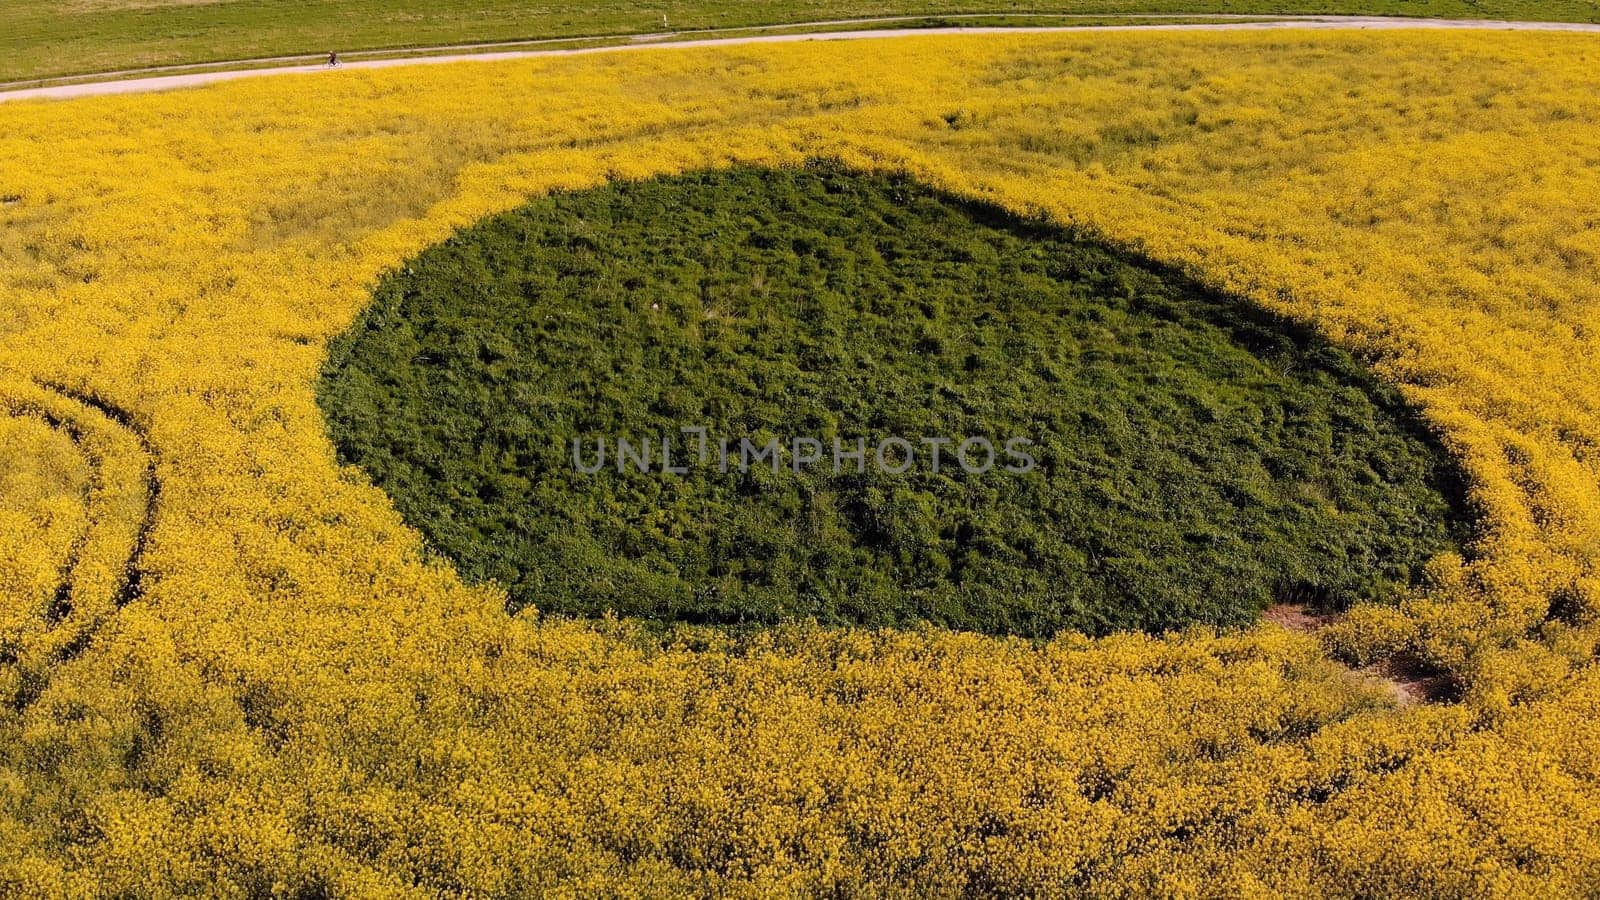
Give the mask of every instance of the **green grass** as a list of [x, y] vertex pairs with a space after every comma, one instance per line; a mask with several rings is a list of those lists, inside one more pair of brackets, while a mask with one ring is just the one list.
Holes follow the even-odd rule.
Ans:
[[[471, 580], [506, 584], [513, 608], [532, 603], [550, 613], [735, 624], [812, 618], [825, 623], [912, 624], [1030, 635], [1247, 623], [1274, 599], [1330, 606], [1389, 597], [1460, 534], [1459, 477], [1402, 404], [1349, 357], [1305, 332], [1075, 236], [899, 180], [817, 168], [800, 171], [737, 170], [626, 184], [537, 200], [435, 246], [380, 283], [372, 307], [334, 347], [319, 393], [343, 461], [362, 465], [414, 525]], [[703, 465], [680, 439], [676, 457], [688, 475], [574, 469], [571, 442], [626, 437], [635, 445], [698, 424], [731, 441], [906, 437], [920, 449], [904, 475], [823, 464], [719, 471], [715, 450]], [[922, 437], [1032, 438], [1033, 472], [968, 473], [949, 460], [935, 473]]]
[[1032, 7], [1005, 0], [784, 0], [764, 3], [700, 0], [648, 3], [633, 0], [534, 5], [517, 0], [8, 0], [0, 5], [0, 82], [153, 66], [283, 55], [539, 38], [659, 32], [665, 14], [671, 30], [764, 25], [846, 17], [1032, 12], [1090, 14], [1165, 13], [1362, 13], [1395, 15], [1600, 21], [1600, 5], [1593, 0], [1482, 0], [1068, 0]]

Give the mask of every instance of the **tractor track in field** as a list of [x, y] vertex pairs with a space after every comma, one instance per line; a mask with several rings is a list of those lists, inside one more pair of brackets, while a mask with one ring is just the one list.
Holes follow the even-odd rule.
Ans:
[[[1291, 16], [1225, 16], [1218, 14], [1173, 15], [1168, 18], [1217, 19], [1221, 21], [1148, 24], [908, 27], [731, 36], [714, 35], [768, 28], [799, 28], [906, 21], [907, 17], [855, 20], [831, 20], [775, 26], [710, 29], [688, 32], [558, 38], [358, 53], [354, 55], [401, 52], [416, 54], [394, 58], [353, 60], [332, 69], [323, 64], [290, 64], [309, 57], [283, 57], [163, 67], [84, 76], [73, 83], [37, 86], [37, 81], [0, 84], [0, 102], [30, 99], [55, 99], [172, 90], [260, 76], [321, 72], [331, 75], [344, 71], [473, 61], [484, 62], [617, 52], [799, 42], [880, 39], [922, 36], [1154, 31], [1195, 32], [1281, 30], [1451, 30], [1600, 33], [1600, 24], [1582, 23], [1321, 15]], [[591, 47], [548, 49], [491, 50], [485, 48], [583, 42], [587, 41], [618, 41], [622, 43]], [[260, 62], [278, 65], [138, 77], [147, 73], [233, 65], [249, 65]], [[1153, 19], [1165, 16], [1128, 14], [1132, 18]], [[684, 39], [689, 34], [706, 36]]]
[[156, 454], [146, 431], [139, 425], [131, 412], [93, 393], [75, 390], [55, 383], [39, 382], [41, 387], [96, 412], [129, 434], [136, 440], [144, 455], [143, 478], [145, 493], [143, 510], [134, 542], [124, 569], [124, 575], [113, 598], [113, 605], [119, 609], [142, 596], [144, 571], [141, 564], [153, 530], [161, 496], [161, 484], [156, 465]]
[[[61, 567], [59, 583], [43, 616], [47, 633], [65, 629], [41, 667], [25, 667], [18, 690], [10, 700], [13, 708], [24, 712], [45, 692], [55, 668], [81, 656], [102, 628], [119, 610], [143, 596], [145, 586], [143, 560], [153, 531], [161, 500], [161, 483], [156, 463], [157, 456], [147, 434], [129, 411], [92, 392], [73, 389], [53, 382], [35, 381], [35, 387], [71, 404], [71, 415], [25, 403], [13, 404], [12, 414], [31, 415], [69, 438], [90, 465], [92, 485], [103, 489], [105, 464], [89, 446], [87, 435], [92, 428], [110, 428], [130, 436], [139, 456], [141, 502], [139, 517], [125, 555], [118, 553], [122, 565], [106, 603], [79, 596], [80, 588], [74, 573], [93, 541], [94, 515], [73, 543]], [[5, 662], [12, 665], [18, 660], [8, 658]]]

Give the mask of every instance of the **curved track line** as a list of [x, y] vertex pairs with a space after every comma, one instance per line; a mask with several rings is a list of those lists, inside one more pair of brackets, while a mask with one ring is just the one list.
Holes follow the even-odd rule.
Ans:
[[[155, 451], [146, 434], [128, 411], [94, 394], [43, 381], [33, 386], [64, 405], [66, 410], [23, 398], [0, 404], [11, 415], [31, 415], [69, 438], [91, 466], [92, 492], [106, 489], [106, 459], [92, 444], [91, 431], [100, 430], [120, 432], [131, 440], [139, 457], [140, 507], [139, 518], [107, 596], [82, 598], [77, 569], [97, 539], [95, 510], [91, 507], [84, 532], [75, 539], [51, 602], [43, 613], [42, 645], [34, 649], [44, 657], [23, 663], [20, 683], [9, 704], [18, 711], [25, 710], [41, 696], [55, 667], [79, 657], [118, 610], [144, 595], [144, 573], [142, 561], [155, 525], [161, 494]], [[30, 655], [26, 646], [6, 655], [5, 664], [14, 666]]]
[[144, 571], [140, 565], [154, 527], [161, 494], [161, 485], [156, 466], [156, 454], [147, 433], [137, 422], [131, 412], [93, 393], [78, 391], [58, 384], [39, 382], [40, 387], [96, 412], [128, 434], [137, 442], [144, 455], [143, 480], [145, 493], [143, 509], [135, 538], [126, 563], [122, 580], [113, 596], [113, 606], [119, 609], [142, 596]]
[[[1354, 16], [1317, 16], [1298, 18], [1275, 18], [1271, 21], [1225, 22], [1186, 24], [907, 28], [654, 41], [647, 35], [632, 36], [638, 42], [624, 45], [567, 49], [529, 50], [477, 53], [452, 53], [344, 63], [334, 71], [323, 65], [288, 66], [186, 74], [30, 88], [0, 92], [0, 102], [29, 99], [68, 99], [78, 97], [149, 92], [201, 86], [244, 78], [301, 73], [323, 72], [332, 75], [340, 71], [473, 61], [480, 62], [649, 50], [800, 42], [876, 39], [921, 36], [1153, 31], [1245, 31], [1290, 29], [1313, 30], [1460, 30], [1600, 33], [1600, 24], [1522, 21], [1460, 20]], [[608, 36], [596, 38], [564, 38], [559, 41], [615, 39], [628, 40], [630, 36]], [[798, 23], [790, 27], [827, 23]]]

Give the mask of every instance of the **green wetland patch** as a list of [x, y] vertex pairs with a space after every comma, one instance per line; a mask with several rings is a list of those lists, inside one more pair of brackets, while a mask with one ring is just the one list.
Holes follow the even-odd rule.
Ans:
[[[917, 624], [1023, 635], [1246, 624], [1277, 600], [1331, 607], [1395, 597], [1436, 553], [1457, 548], [1467, 527], [1458, 472], [1395, 392], [1317, 335], [1076, 234], [944, 194], [904, 178], [814, 169], [738, 169], [652, 180], [542, 198], [459, 233], [384, 278], [370, 307], [333, 348], [318, 391], [340, 459], [363, 468], [429, 542], [470, 580], [504, 584], [513, 610], [531, 604], [548, 614], [754, 625], [797, 619], [891, 627]], [[954, 463], [955, 444], [974, 436], [990, 440], [998, 458], [984, 473]], [[739, 441], [781, 444], [779, 464], [740, 465]], [[616, 439], [651, 445], [650, 471], [616, 463]], [[795, 437], [817, 439], [822, 459], [795, 466]], [[880, 467], [872, 448], [893, 436], [908, 441], [912, 460], [893, 447]], [[866, 441], [867, 464], [833, 458], [833, 440], [849, 451]], [[1027, 472], [1003, 447], [1017, 436], [1034, 463]], [[661, 438], [671, 437], [677, 474], [662, 472]], [[936, 472], [927, 440], [951, 438]], [[710, 451], [701, 461], [690, 426], [706, 428]], [[610, 444], [605, 467], [592, 468], [598, 442]], [[719, 439], [730, 441], [730, 466], [719, 466]]]

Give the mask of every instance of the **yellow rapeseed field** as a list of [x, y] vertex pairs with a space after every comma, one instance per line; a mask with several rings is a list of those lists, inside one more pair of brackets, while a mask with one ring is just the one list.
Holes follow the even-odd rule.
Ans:
[[[1033, 893], [1119, 895], [1594, 895], [1600, 892], [1600, 580], [1600, 38], [1579, 34], [1285, 32], [958, 37], [664, 51], [265, 78], [176, 93], [0, 107], [0, 894], [399, 896], [553, 894]], [[1425, 410], [1469, 472], [1483, 531], [1466, 558], [1436, 559], [1427, 585], [1398, 608], [1364, 608], [1315, 638], [1266, 624], [1244, 633], [1059, 638], [1045, 645], [965, 634], [782, 627], [745, 640], [687, 627], [665, 641], [630, 623], [507, 618], [502, 597], [427, 559], [382, 492], [336, 462], [312, 393], [327, 342], [355, 318], [378, 274], [460, 227], [546, 191], [736, 163], [795, 164], [814, 157], [912, 173], [936, 185], [1078, 226], [1303, 320], [1368, 355]], [[1400, 649], [1457, 679], [1459, 702], [1405, 706], [1356, 668]]]

